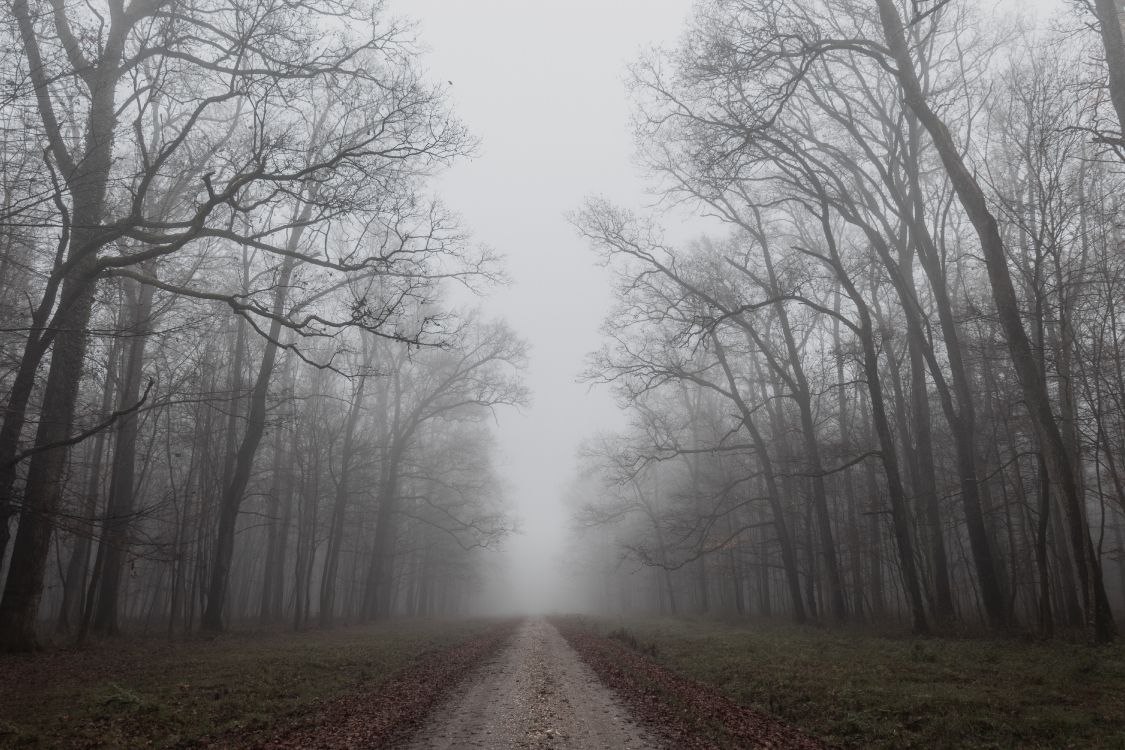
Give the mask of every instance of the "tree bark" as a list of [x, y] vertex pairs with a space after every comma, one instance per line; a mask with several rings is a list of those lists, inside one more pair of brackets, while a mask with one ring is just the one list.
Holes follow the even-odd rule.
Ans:
[[724, 372], [732, 397], [754, 444], [766, 489], [774, 527], [777, 537], [796, 624], [803, 624], [807, 618], [801, 595], [799, 571], [790, 533], [781, 502], [781, 496], [767, 444], [753, 419], [753, 414], [737, 389], [737, 382], [727, 360], [725, 348], [714, 333], [711, 337], [718, 360]]
[[328, 539], [321, 585], [319, 621], [322, 628], [332, 627], [334, 614], [336, 582], [351, 490], [351, 476], [354, 459], [355, 434], [362, 408], [367, 375], [366, 370], [370, 365], [371, 354], [367, 354], [362, 365], [364, 372], [358, 375], [358, 383], [353, 394], [344, 426], [344, 435], [341, 450], [341, 465], [332, 509], [330, 534]]
[[884, 405], [878, 350], [875, 344], [871, 313], [866, 302], [842, 266], [829, 222], [828, 206], [824, 202], [820, 219], [824, 236], [829, 245], [829, 259], [839, 280], [856, 308], [860, 324], [855, 328], [863, 349], [863, 366], [871, 402], [871, 412], [875, 429], [880, 442], [881, 458], [887, 480], [893, 528], [909, 606], [911, 610], [913, 631], [920, 635], [928, 634], [929, 630], [919, 578], [915, 563], [913, 542], [910, 533], [906, 495], [903, 487], [894, 437]]
[[[811, 391], [800, 359], [800, 355], [783, 303], [779, 302], [775, 307], [783, 334], [790, 363], [794, 388], [791, 395], [798, 407], [800, 418], [802, 443], [808, 464], [809, 482], [812, 496], [821, 556], [826, 571], [832, 618], [835, 622], [840, 623], [847, 621], [847, 606], [842, 577], [840, 572], [824, 480], [823, 464], [813, 414]], [[779, 287], [773, 265], [771, 253], [764, 237], [759, 236], [763, 257], [767, 271], [771, 294], [779, 295]]]
[[[53, 319], [53, 349], [34, 446], [42, 450], [63, 442], [70, 437], [87, 345], [87, 328], [93, 307], [97, 252], [109, 237], [102, 225], [116, 125], [115, 94], [119, 62], [129, 21], [115, 15], [108, 31], [105, 52], [92, 70], [83, 72], [90, 96], [83, 157], [74, 161], [62, 142], [46, 81], [35, 80], [41, 116], [49, 131], [55, 125], [55, 132], [49, 134], [72, 198], [72, 219], [67, 251], [67, 270], [62, 278], [59, 305]], [[36, 453], [30, 460], [21, 516], [0, 608], [0, 650], [36, 650], [35, 626], [68, 449], [59, 446]], [[43, 76], [39, 45], [26, 0], [16, 0], [12, 7], [18, 23], [24, 51], [34, 69], [33, 77]], [[1, 449], [12, 454], [25, 418], [26, 400], [14, 390], [4, 422], [19, 426], [3, 430]], [[8, 497], [14, 474], [13, 455], [0, 455], [0, 497]], [[34, 372], [45, 350], [41, 347], [26, 351], [19, 373]], [[30, 381], [20, 384], [30, 389]], [[6, 515], [0, 526], [6, 528]], [[0, 516], [8, 511], [0, 507]]]
[[259, 445], [265, 429], [267, 398], [277, 354], [282, 327], [280, 320], [288, 294], [288, 289], [295, 263], [292, 256], [287, 256], [279, 270], [272, 308], [273, 317], [258, 373], [250, 397], [250, 405], [245, 432], [237, 453], [231, 481], [224, 489], [220, 502], [218, 528], [209, 584], [207, 590], [207, 603], [201, 621], [201, 628], [215, 633], [224, 628], [223, 615], [229, 579], [237, 519]]
[[886, 40], [897, 68], [897, 75], [907, 104], [931, 137], [959, 200], [979, 237], [995, 305], [1026, 404], [1034, 419], [1049, 469], [1062, 491], [1070, 533], [1076, 553], [1080, 555], [1079, 571], [1082, 583], [1086, 629], [1093, 640], [1099, 643], [1111, 642], [1115, 635], [1115, 627], [1103, 584], [1101, 566], [1089, 533], [1083, 499], [1079, 492], [1076, 476], [1052, 410], [1047, 386], [1040, 374], [1027, 333], [1020, 318], [1019, 306], [1008, 267], [1005, 249], [996, 220], [988, 206], [986, 197], [976, 178], [964, 162], [946, 125], [929, 106], [916, 75], [899, 14], [892, 0], [876, 0]]
[[399, 474], [404, 448], [399, 440], [388, 447], [386, 460], [378, 493], [378, 506], [371, 562], [368, 574], [363, 609], [365, 619], [384, 619], [390, 616], [393, 600], [392, 593], [394, 561], [394, 544], [397, 531], [397, 519]]
[[[138, 415], [130, 412], [117, 423], [110, 489], [101, 542], [105, 549], [105, 556], [92, 628], [96, 635], [115, 635], [119, 632], [118, 614], [121, 578], [128, 551], [130, 529], [134, 505], [136, 450], [139, 425]], [[140, 398], [145, 350], [149, 335], [154, 293], [154, 287], [125, 279], [127, 294], [133, 297], [130, 306], [129, 323], [122, 332], [131, 337], [126, 348], [118, 399], [118, 410], [126, 410]]]
[[1094, 0], [1094, 6], [1103, 47], [1106, 58], [1110, 98], [1116, 114], [1121, 136], [1125, 137], [1125, 36], [1122, 31], [1121, 20], [1122, 11], [1118, 4], [1120, 0]]

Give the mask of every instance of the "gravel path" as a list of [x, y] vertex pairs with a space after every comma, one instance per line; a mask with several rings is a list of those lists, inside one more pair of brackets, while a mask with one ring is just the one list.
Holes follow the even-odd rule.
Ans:
[[449, 750], [464, 748], [549, 748], [553, 750], [602, 750], [660, 748], [662, 744], [635, 723], [626, 710], [590, 670], [550, 623], [537, 617], [523, 622], [510, 645], [476, 671], [449, 701], [440, 707], [408, 746], [408, 750]]

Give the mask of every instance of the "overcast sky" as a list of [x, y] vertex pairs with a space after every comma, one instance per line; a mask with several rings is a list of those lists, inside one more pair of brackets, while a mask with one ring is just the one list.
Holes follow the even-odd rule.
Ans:
[[[623, 423], [609, 395], [576, 382], [587, 354], [599, 345], [599, 327], [609, 305], [608, 277], [563, 217], [588, 195], [599, 193], [623, 205], [640, 207], [649, 199], [632, 160], [633, 149], [624, 83], [625, 67], [650, 45], [674, 45], [690, 14], [692, 0], [394, 0], [393, 12], [417, 20], [431, 80], [448, 81], [455, 110], [481, 142], [480, 155], [453, 168], [435, 187], [445, 202], [460, 213], [475, 237], [505, 255], [513, 284], [486, 301], [487, 312], [504, 318], [533, 345], [529, 379], [535, 402], [524, 414], [504, 413], [498, 430], [502, 470], [516, 514], [523, 519], [524, 533], [508, 543], [502, 565], [510, 571], [499, 587], [529, 610], [574, 604], [559, 598], [561, 546], [568, 520], [560, 502], [575, 471], [575, 450], [583, 438]], [[1055, 6], [1059, 0], [1031, 0], [1011, 7]]]
[[608, 280], [592, 254], [565, 221], [563, 213], [578, 208], [585, 195], [600, 194], [627, 205], [641, 205], [646, 199], [643, 185], [630, 161], [633, 150], [623, 83], [626, 65], [648, 44], [675, 41], [690, 12], [691, 0], [398, 0], [395, 12], [419, 20], [419, 34], [427, 50], [424, 63], [434, 81], [452, 81], [450, 91], [456, 112], [481, 141], [480, 156], [456, 166], [435, 187], [444, 201], [461, 214], [475, 238], [505, 255], [513, 284], [486, 301], [488, 313], [505, 317], [533, 346], [528, 380], [535, 402], [524, 414], [504, 413], [498, 431], [503, 473], [525, 532], [508, 543], [504, 558], [511, 576], [501, 584], [524, 608], [549, 609], [556, 604], [560, 550], [568, 520], [560, 502], [575, 469], [574, 453], [582, 438], [622, 423], [610, 396], [577, 383], [587, 353], [599, 345], [599, 326], [609, 307]]

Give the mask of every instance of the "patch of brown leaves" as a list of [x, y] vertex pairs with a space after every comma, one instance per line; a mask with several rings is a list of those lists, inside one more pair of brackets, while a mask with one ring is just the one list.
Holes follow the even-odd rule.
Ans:
[[647, 656], [617, 640], [603, 637], [573, 619], [558, 619], [553, 622], [564, 637], [605, 684], [610, 687], [637, 717], [671, 740], [674, 747], [686, 750], [712, 750], [726, 748], [759, 748], [771, 750], [830, 750], [831, 746], [769, 715], [732, 701], [713, 688], [668, 670]]
[[416, 730], [439, 701], [485, 658], [499, 650], [510, 638], [516, 626], [516, 621], [505, 621], [479, 636], [445, 648], [432, 650], [419, 656], [415, 663], [372, 690], [351, 692], [325, 702], [305, 719], [286, 728], [268, 739], [247, 737], [239, 741], [214, 740], [207, 746], [265, 748], [271, 750], [340, 750], [344, 748], [385, 748]]

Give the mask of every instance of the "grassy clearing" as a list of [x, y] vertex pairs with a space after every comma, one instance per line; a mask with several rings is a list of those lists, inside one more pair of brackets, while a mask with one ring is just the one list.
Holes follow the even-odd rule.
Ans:
[[852, 631], [829, 631], [772, 624], [735, 625], [692, 619], [605, 619], [590, 622], [604, 634], [625, 640], [623, 632], [672, 670], [719, 688], [734, 700], [771, 713], [831, 743], [850, 748], [1042, 748], [1125, 749], [1125, 645], [1097, 649], [1074, 644], [994, 640], [893, 638]]
[[313, 711], [322, 701], [352, 690], [371, 690], [428, 652], [449, 647], [482, 633], [495, 623], [487, 621], [434, 622], [414, 621], [293, 634], [232, 634], [213, 639], [171, 643], [155, 640], [107, 642], [82, 651], [60, 651], [28, 656], [0, 656], [0, 748], [161, 748], [232, 744], [257, 736], [263, 737]]

